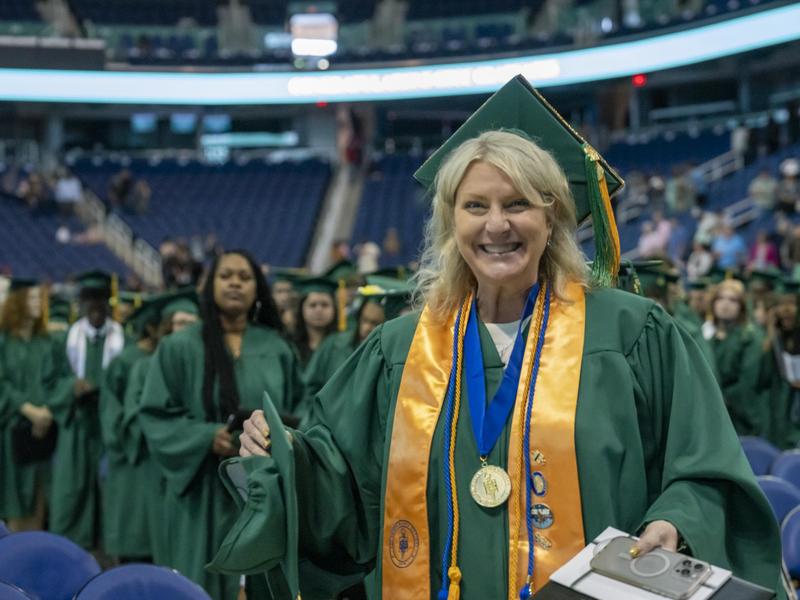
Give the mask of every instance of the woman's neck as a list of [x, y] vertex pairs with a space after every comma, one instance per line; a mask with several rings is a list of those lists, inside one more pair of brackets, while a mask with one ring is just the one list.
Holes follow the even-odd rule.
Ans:
[[486, 285], [479, 284], [477, 292], [477, 304], [480, 317], [485, 323], [507, 323], [519, 320], [524, 308], [530, 288], [536, 283], [535, 281], [522, 288]]
[[35, 324], [33, 319], [25, 319], [20, 325], [18, 332], [18, 337], [26, 341], [31, 339], [33, 335]]
[[308, 345], [311, 350], [316, 350], [323, 340], [325, 336], [325, 328], [318, 328], [307, 326], [308, 340]]
[[246, 312], [238, 315], [230, 315], [220, 314], [220, 323], [223, 330], [226, 334], [240, 334], [245, 331], [247, 324], [247, 317]]

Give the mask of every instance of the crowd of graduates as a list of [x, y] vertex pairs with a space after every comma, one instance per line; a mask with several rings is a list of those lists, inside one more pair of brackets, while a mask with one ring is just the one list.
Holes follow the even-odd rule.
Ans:
[[775, 271], [754, 271], [746, 277], [737, 278], [721, 270], [715, 270], [709, 277], [687, 284], [682, 283], [676, 270], [659, 261], [629, 266], [622, 272], [621, 285], [659, 302], [690, 335], [700, 348], [716, 375], [733, 425], [740, 436], [761, 436], [781, 448], [793, 448], [800, 442], [800, 372], [795, 365], [795, 356], [800, 357], [800, 330], [797, 319], [798, 282]]
[[410, 288], [402, 269], [362, 276], [348, 263], [338, 264], [323, 276], [313, 277], [300, 271], [277, 271], [269, 284], [261, 269], [246, 252], [227, 252], [215, 258], [197, 286], [150, 295], [118, 291], [116, 276], [97, 271], [81, 275], [74, 298], [59, 297], [37, 281], [13, 278], [0, 315], [0, 516], [12, 530], [46, 529], [66, 537], [94, 553], [107, 566], [123, 562], [149, 562], [170, 566], [197, 582], [215, 599], [235, 599], [246, 584], [249, 598], [270, 598], [257, 580], [209, 572], [206, 566], [215, 556], [239, 511], [218, 475], [220, 461], [238, 454], [238, 438], [244, 420], [269, 395], [287, 425], [300, 429], [310, 416], [313, 396], [374, 327], [408, 309]]
[[[337, 264], [322, 277], [291, 270], [273, 272], [269, 284], [261, 269], [246, 252], [230, 252], [217, 255], [197, 286], [150, 295], [119, 292], [115, 276], [97, 271], [81, 275], [75, 298], [59, 298], [37, 281], [13, 278], [0, 315], [0, 515], [13, 530], [49, 529], [96, 553], [106, 565], [142, 560], [173, 567], [202, 585], [214, 599], [235, 599], [244, 584], [250, 598], [270, 597], [261, 580], [213, 573], [208, 568], [237, 517], [237, 504], [218, 476], [220, 461], [238, 454], [238, 438], [243, 422], [268, 394], [287, 426], [302, 429], [313, 410], [313, 397], [375, 327], [410, 308], [411, 284], [402, 268], [360, 276], [349, 262]], [[721, 271], [684, 289], [676, 271], [659, 261], [624, 265], [618, 286], [658, 301], [690, 335], [716, 374], [732, 421], [739, 435], [759, 435], [786, 449], [800, 442], [800, 360], [800, 337], [797, 324], [797, 283], [772, 272], [755, 272], [743, 282]]]

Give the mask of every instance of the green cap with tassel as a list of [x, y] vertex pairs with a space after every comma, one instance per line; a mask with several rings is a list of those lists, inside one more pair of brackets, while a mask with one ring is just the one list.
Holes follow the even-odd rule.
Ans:
[[527, 137], [552, 154], [565, 173], [575, 202], [577, 219], [579, 223], [591, 216], [595, 237], [596, 255], [592, 265], [592, 272], [597, 285], [614, 286], [619, 269], [620, 255], [618, 235], [610, 198], [624, 187], [624, 181], [607, 163], [522, 76], [518, 75], [507, 83], [484, 103], [415, 173], [415, 179], [432, 190], [437, 172], [448, 155], [462, 143], [487, 131], [502, 129]]

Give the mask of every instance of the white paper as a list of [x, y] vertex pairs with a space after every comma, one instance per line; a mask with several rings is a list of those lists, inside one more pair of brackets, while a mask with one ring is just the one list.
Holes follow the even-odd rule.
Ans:
[[[599, 574], [591, 571], [590, 562], [594, 555], [598, 544], [628, 534], [614, 528], [609, 527], [600, 534], [585, 548], [568, 562], [552, 574], [551, 580], [557, 583], [598, 600], [664, 600], [665, 597]], [[706, 600], [731, 577], [732, 572], [712, 565], [710, 576], [698, 590], [688, 600]]]

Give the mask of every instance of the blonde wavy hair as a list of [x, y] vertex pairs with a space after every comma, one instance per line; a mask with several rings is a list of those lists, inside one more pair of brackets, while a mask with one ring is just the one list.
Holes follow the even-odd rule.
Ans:
[[585, 258], [576, 241], [576, 209], [565, 174], [551, 154], [541, 148], [533, 141], [511, 131], [497, 130], [484, 133], [463, 143], [446, 158], [438, 172], [434, 184], [435, 191], [431, 217], [426, 225], [423, 250], [419, 270], [414, 279], [416, 286], [414, 295], [415, 305], [425, 303], [440, 317], [451, 313], [458, 308], [467, 294], [476, 287], [476, 279], [457, 247], [455, 237], [455, 203], [457, 190], [469, 166], [477, 160], [495, 166], [510, 178], [516, 190], [528, 200], [545, 209], [548, 222], [552, 227], [550, 242], [539, 263], [539, 279], [549, 282], [556, 297], [562, 300], [568, 300], [565, 295], [566, 284], [574, 281], [588, 288], [589, 274]]

